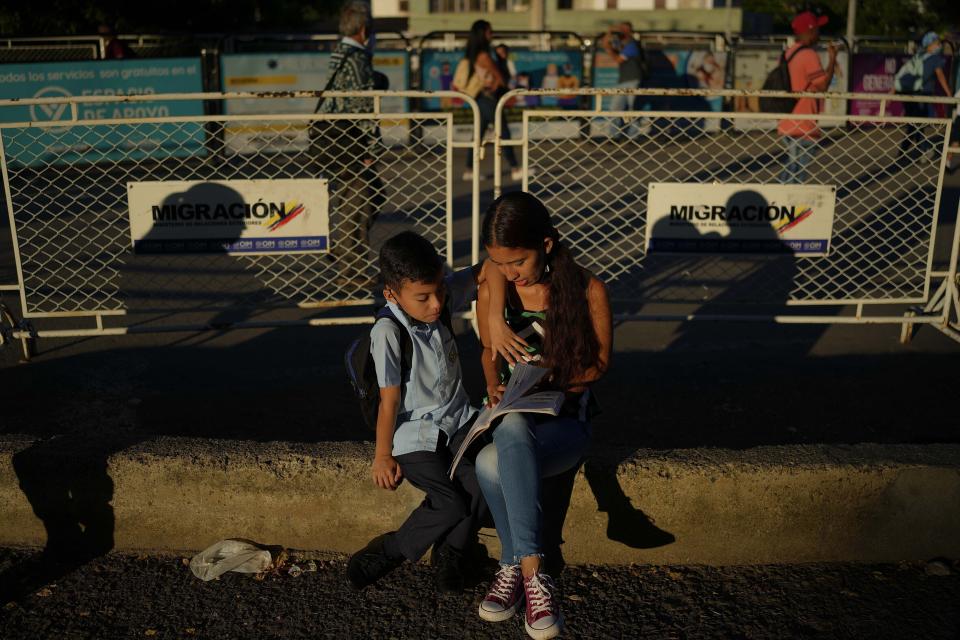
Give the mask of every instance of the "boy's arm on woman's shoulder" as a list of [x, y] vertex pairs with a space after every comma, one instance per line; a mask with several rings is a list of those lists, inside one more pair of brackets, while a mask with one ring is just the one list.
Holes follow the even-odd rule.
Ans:
[[461, 310], [477, 299], [478, 285], [486, 280], [487, 273], [486, 260], [474, 265], [460, 269], [447, 276], [445, 282], [451, 311]]

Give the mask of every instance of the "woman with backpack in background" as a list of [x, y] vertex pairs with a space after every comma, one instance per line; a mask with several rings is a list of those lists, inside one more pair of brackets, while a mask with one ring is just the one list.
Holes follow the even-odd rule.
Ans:
[[[920, 42], [921, 50], [907, 61], [897, 72], [894, 78], [894, 91], [900, 95], [923, 96], [934, 96], [937, 84], [946, 97], [952, 94], [944, 72], [946, 61], [942, 53], [942, 44], [937, 33], [930, 31], [923, 36]], [[907, 124], [904, 139], [901, 144], [901, 156], [914, 159], [919, 158], [925, 150], [933, 147], [933, 143], [925, 138], [922, 126], [917, 124]], [[928, 118], [933, 116], [933, 104], [925, 102], [911, 102], [903, 102], [906, 118]]]
[[[457, 66], [452, 85], [454, 89], [465, 93], [476, 99], [480, 114], [480, 130], [478, 134], [482, 140], [488, 126], [493, 124], [496, 113], [497, 100], [508, 90], [508, 79], [504, 78], [497, 63], [489, 51], [493, 36], [491, 24], [484, 20], [478, 20], [472, 25], [468, 39], [465, 56]], [[523, 176], [512, 147], [506, 146], [503, 153], [511, 167], [511, 179], [518, 180]], [[468, 149], [463, 180], [468, 181], [473, 179], [473, 149]], [[511, 139], [510, 131], [504, 113], [501, 117], [502, 138]]]

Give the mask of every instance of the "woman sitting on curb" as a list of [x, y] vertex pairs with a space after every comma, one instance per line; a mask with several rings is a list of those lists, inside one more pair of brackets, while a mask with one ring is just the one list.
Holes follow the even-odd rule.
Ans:
[[478, 320], [489, 403], [498, 403], [510, 366], [499, 357], [495, 362], [491, 344], [508, 344], [527, 361], [550, 368], [548, 386], [566, 392], [564, 407], [558, 417], [519, 413], [507, 414], [493, 432], [493, 441], [479, 452], [475, 467], [480, 487], [491, 511], [502, 547], [501, 567], [479, 609], [480, 618], [493, 622], [510, 619], [525, 599], [525, 627], [532, 639], [553, 638], [562, 631], [563, 622], [553, 580], [542, 571], [542, 549], [541, 478], [554, 476], [574, 467], [585, 453], [591, 437], [590, 418], [596, 407], [588, 387], [607, 371], [612, 346], [612, 323], [608, 295], [602, 282], [578, 265], [561, 240], [543, 203], [526, 192], [512, 192], [497, 199], [486, 212], [481, 235], [491, 261], [507, 279], [506, 320], [516, 337], [497, 335], [492, 342], [491, 328], [504, 326], [488, 318], [492, 307], [488, 290], [481, 284], [478, 297]]

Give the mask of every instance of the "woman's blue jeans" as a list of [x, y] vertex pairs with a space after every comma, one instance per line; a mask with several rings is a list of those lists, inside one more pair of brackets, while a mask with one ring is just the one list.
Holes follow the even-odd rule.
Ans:
[[493, 442], [482, 449], [476, 460], [476, 473], [481, 490], [493, 516], [502, 547], [501, 564], [517, 564], [522, 557], [541, 555], [541, 479], [560, 474], [574, 467], [583, 456], [589, 444], [591, 431], [590, 424], [566, 417], [541, 417], [534, 414], [510, 413], [505, 416], [493, 432]]

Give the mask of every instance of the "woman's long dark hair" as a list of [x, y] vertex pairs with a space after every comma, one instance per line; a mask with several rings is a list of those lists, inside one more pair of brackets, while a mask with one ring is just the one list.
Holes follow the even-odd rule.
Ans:
[[[590, 276], [577, 265], [571, 253], [562, 243], [546, 208], [541, 201], [529, 193], [518, 191], [505, 194], [493, 202], [487, 210], [482, 227], [482, 240], [485, 246], [531, 249], [540, 251], [543, 265], [549, 265], [549, 309], [546, 320], [543, 352], [544, 364], [553, 369], [553, 384], [563, 389], [589, 369], [599, 365], [600, 346], [591, 318], [587, 293]], [[544, 238], [553, 238], [553, 247], [550, 254], [544, 254]]]
[[492, 28], [490, 23], [485, 20], [476, 20], [471, 27], [466, 48], [466, 55], [469, 65], [469, 76], [473, 76], [477, 56], [482, 52], [489, 51], [490, 43], [486, 35], [487, 30]]

